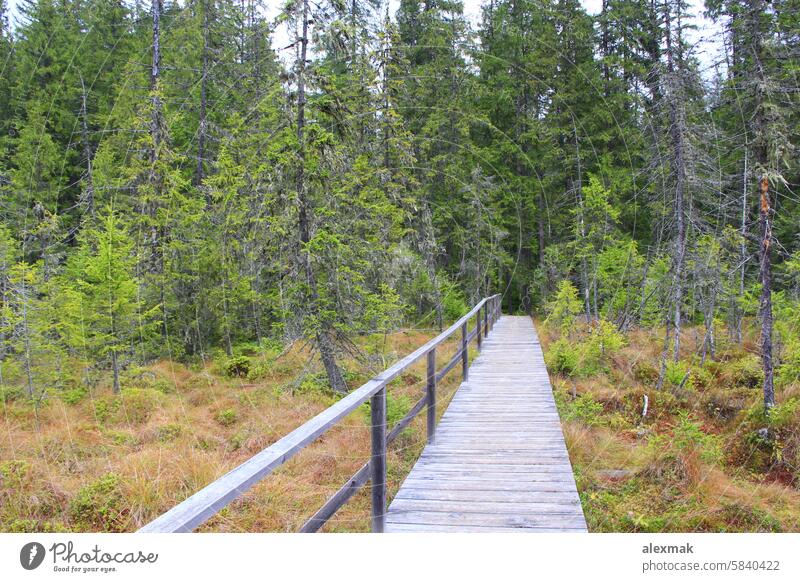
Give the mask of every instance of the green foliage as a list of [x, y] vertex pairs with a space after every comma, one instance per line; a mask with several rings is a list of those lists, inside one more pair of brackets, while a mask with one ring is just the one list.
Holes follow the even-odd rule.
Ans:
[[694, 386], [692, 372], [689, 365], [685, 362], [681, 361], [676, 362], [672, 361], [666, 362], [665, 379], [665, 384], [672, 387], [682, 387], [687, 390], [691, 390]]
[[238, 421], [238, 415], [236, 410], [228, 408], [229, 409], [223, 409], [217, 412], [215, 416], [215, 420], [221, 425], [226, 427], [230, 426], [234, 424]]
[[730, 381], [734, 386], [754, 389], [759, 388], [763, 385], [764, 379], [764, 372], [758, 357], [753, 355], [749, 355], [734, 362], [728, 363], [727, 375], [730, 377]]
[[442, 296], [442, 307], [444, 316], [447, 321], [455, 321], [467, 313], [469, 309], [463, 294], [455, 289], [450, 289]]
[[576, 376], [579, 371], [580, 355], [577, 347], [566, 339], [562, 338], [552, 344], [545, 354], [546, 364], [551, 373], [562, 374], [569, 376]]
[[169, 442], [178, 438], [183, 432], [183, 427], [178, 424], [172, 423], [160, 426], [156, 430], [156, 436], [159, 441], [164, 442]]
[[68, 512], [73, 528], [79, 531], [114, 532], [124, 531], [127, 525], [127, 518], [121, 486], [121, 477], [113, 473], [108, 473], [81, 488], [70, 502]]
[[66, 403], [70, 405], [75, 405], [84, 399], [88, 392], [85, 388], [72, 388], [74, 389], [64, 390], [59, 393], [59, 397]]
[[707, 433], [702, 430], [699, 424], [691, 420], [687, 413], [684, 412], [679, 415], [677, 424], [673, 429], [673, 434], [672, 443], [679, 451], [686, 452], [696, 453], [703, 461], [714, 464], [721, 462], [723, 455], [719, 439], [715, 436]]
[[225, 361], [223, 368], [224, 372], [227, 376], [240, 378], [247, 377], [250, 372], [252, 363], [250, 358], [246, 356], [233, 356]]
[[618, 330], [614, 324], [604, 319], [600, 319], [592, 327], [587, 343], [587, 349], [597, 360], [602, 360], [618, 352], [627, 343], [623, 334]]
[[568, 280], [562, 280], [558, 285], [556, 295], [548, 306], [548, 315], [545, 321], [546, 325], [553, 325], [558, 327], [564, 335], [568, 335], [574, 327], [576, 320], [576, 316], [581, 312], [582, 304], [578, 297], [578, 292], [574, 285]]
[[119, 404], [116, 411], [119, 421], [129, 424], [138, 425], [143, 424], [148, 421], [151, 416], [160, 405], [162, 396], [158, 391], [148, 388], [143, 389], [137, 388], [129, 388], [123, 390], [119, 398]]
[[567, 401], [563, 416], [564, 420], [578, 421], [590, 426], [598, 425], [604, 423], [602, 416], [604, 410], [602, 404], [598, 402], [589, 394], [584, 394], [571, 401]]

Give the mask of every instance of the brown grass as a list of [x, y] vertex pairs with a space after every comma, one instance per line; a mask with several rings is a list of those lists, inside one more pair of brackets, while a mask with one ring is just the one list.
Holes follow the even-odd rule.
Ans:
[[[109, 499], [114, 515], [108, 519], [108, 528], [132, 532], [333, 404], [335, 398], [323, 389], [302, 392], [297, 381], [306, 372], [320, 372], [305, 349], [296, 346], [271, 364], [265, 377], [255, 380], [225, 378], [211, 361], [196, 371], [172, 361], [160, 361], [143, 370], [148, 379], [160, 382], [166, 393], [145, 386], [123, 391], [122, 396], [113, 396], [105, 383], [75, 405], [66, 404], [53, 393], [37, 411], [24, 401], [6, 402], [3, 408], [0, 442], [0, 531], [86, 530], [77, 501], [106, 474], [119, 475], [118, 485], [112, 493], [95, 493], [102, 499]], [[368, 410], [358, 410], [201, 527], [201, 531], [294, 531], [369, 459]], [[433, 332], [403, 331], [381, 338], [359, 338], [367, 357], [343, 362], [357, 378], [352, 388], [434, 336]], [[421, 450], [424, 442], [424, 419], [419, 418], [391, 445], [388, 460], [389, 495], [393, 495]], [[369, 527], [369, 495], [368, 486], [327, 524], [327, 531], [367, 531]], [[389, 386], [389, 397], [409, 406], [424, 395], [424, 360]], [[458, 367], [442, 382], [440, 415], [460, 380]], [[451, 340], [438, 354], [441, 367], [456, 350], [456, 342]]]

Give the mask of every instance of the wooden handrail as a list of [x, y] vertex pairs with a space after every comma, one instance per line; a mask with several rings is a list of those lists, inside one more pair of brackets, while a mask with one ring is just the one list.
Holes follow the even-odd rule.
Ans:
[[[371, 399], [372, 453], [369, 461], [303, 527], [300, 531], [316, 531], [369, 479], [373, 480], [372, 495], [372, 531], [382, 531], [386, 507], [386, 447], [423, 408], [428, 409], [428, 441], [432, 441], [435, 430], [435, 390], [439, 380], [461, 360], [463, 371], [467, 369], [467, 349], [469, 341], [476, 335], [481, 346], [481, 309], [483, 308], [483, 336], [488, 333], [489, 322], [494, 323], [499, 315], [501, 306], [500, 295], [496, 294], [480, 301], [474, 308], [439, 335], [370, 380], [316, 416], [143, 527], [137, 532], [146, 533], [167, 533], [192, 531], [276, 469], [368, 400]], [[405, 370], [424, 357], [428, 357], [428, 378], [426, 384], [426, 396], [387, 434], [385, 407], [387, 385]], [[460, 329], [462, 333], [461, 349], [439, 374], [435, 370], [435, 352], [435, 348]], [[467, 334], [467, 321], [477, 314], [475, 332]], [[431, 378], [431, 360], [435, 371]]]

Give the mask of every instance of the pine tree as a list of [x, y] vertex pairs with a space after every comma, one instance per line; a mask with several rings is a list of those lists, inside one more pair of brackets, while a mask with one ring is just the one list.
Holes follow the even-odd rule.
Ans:
[[101, 361], [109, 361], [113, 376], [113, 391], [117, 394], [120, 390], [120, 375], [124, 358], [134, 353], [134, 344], [153, 332], [152, 321], [157, 313], [157, 308], [145, 310], [139, 298], [138, 283], [135, 278], [135, 264], [134, 241], [126, 231], [123, 223], [110, 206], [106, 207], [99, 219], [98, 227], [85, 230], [81, 235], [80, 248], [71, 258], [62, 282], [68, 298], [72, 346], [79, 353], [93, 353], [98, 355]]

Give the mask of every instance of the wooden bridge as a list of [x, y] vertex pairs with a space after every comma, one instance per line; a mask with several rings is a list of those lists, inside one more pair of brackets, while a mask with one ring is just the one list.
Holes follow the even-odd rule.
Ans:
[[[448, 329], [282, 439], [268, 447], [138, 531], [143, 532], [185, 532], [193, 530], [363, 404], [370, 400], [372, 453], [368, 462], [305, 523], [300, 532], [317, 532], [366, 482], [371, 482], [373, 532], [586, 532], [586, 526], [538, 338], [530, 317], [501, 316], [499, 294], [483, 300]], [[425, 409], [427, 418], [428, 444], [387, 510], [386, 499], [386, 449], [404, 428]], [[386, 385], [423, 357], [427, 360], [426, 392], [406, 416], [389, 430], [386, 421]], [[460, 364], [463, 381], [437, 427], [436, 422], [436, 388], [441, 379]], [[456, 354], [437, 372], [436, 348], [460, 330], [461, 345]], [[470, 367], [468, 347], [475, 339], [480, 353]]]

